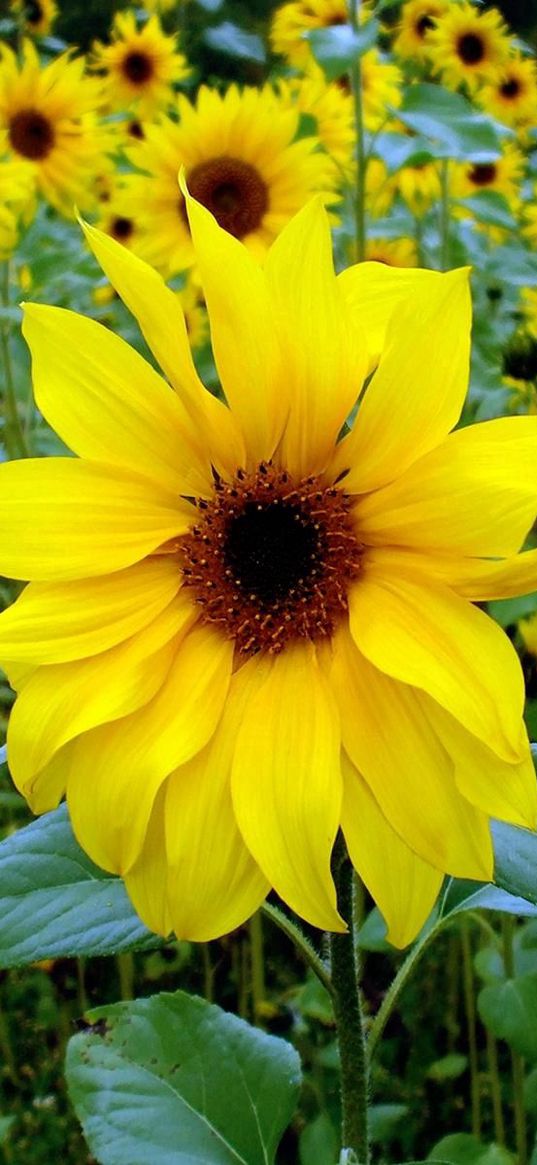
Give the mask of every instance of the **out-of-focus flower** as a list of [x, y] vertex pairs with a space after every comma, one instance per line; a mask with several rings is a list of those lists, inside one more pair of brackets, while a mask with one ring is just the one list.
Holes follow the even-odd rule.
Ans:
[[371, 238], [367, 240], [365, 257], [367, 261], [373, 261], [396, 267], [417, 267], [418, 260], [415, 241], [409, 238], [388, 239], [382, 238]]
[[96, 41], [93, 47], [93, 65], [103, 76], [104, 92], [110, 108], [122, 110], [131, 106], [135, 107], [141, 117], [150, 116], [157, 110], [168, 105], [173, 96], [173, 84], [185, 80], [190, 74], [190, 69], [183, 54], [177, 50], [177, 37], [163, 33], [158, 16], [153, 16], [139, 29], [133, 12], [128, 10], [116, 13], [111, 32], [111, 44], [105, 45]]
[[273, 50], [285, 56], [292, 65], [303, 69], [311, 60], [312, 55], [305, 34], [310, 31], [345, 24], [349, 21], [349, 12], [347, 0], [292, 0], [275, 10], [272, 22], [270, 37]]
[[465, 0], [448, 5], [444, 14], [436, 21], [427, 38], [428, 53], [434, 72], [438, 74], [444, 83], [455, 88], [465, 84], [473, 93], [481, 81], [493, 80], [507, 61], [511, 50], [511, 39], [500, 13], [495, 9], [481, 11]]
[[436, 19], [444, 15], [449, 5], [449, 0], [408, 0], [401, 8], [400, 18], [397, 27], [397, 35], [393, 43], [393, 49], [400, 56], [412, 60], [422, 61], [426, 59], [428, 54], [428, 39], [430, 31], [434, 28]]
[[509, 126], [516, 127], [530, 127], [534, 125], [537, 106], [537, 70], [534, 59], [516, 54], [504, 64], [496, 76], [477, 91], [475, 96], [477, 103], [492, 116]]
[[312, 62], [305, 75], [278, 81], [278, 92], [284, 105], [298, 109], [301, 115], [314, 119], [311, 131], [318, 136], [325, 150], [345, 174], [351, 166], [355, 141], [353, 101], [350, 92], [336, 82], [327, 83], [321, 69]]
[[453, 197], [458, 198], [470, 197], [482, 191], [495, 191], [503, 195], [514, 210], [520, 205], [520, 189], [525, 169], [525, 160], [523, 154], [510, 142], [504, 146], [501, 156], [494, 161], [483, 163], [453, 163], [450, 167], [450, 190]]
[[10, 5], [11, 10], [23, 23], [24, 33], [35, 36], [47, 36], [51, 31], [58, 14], [58, 6], [55, 0], [11, 0]]

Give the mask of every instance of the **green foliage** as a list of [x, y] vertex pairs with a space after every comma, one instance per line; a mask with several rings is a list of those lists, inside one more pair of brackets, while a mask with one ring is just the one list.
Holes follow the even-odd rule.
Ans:
[[337, 25], [312, 30], [305, 35], [311, 46], [314, 56], [323, 69], [328, 81], [335, 80], [349, 71], [354, 61], [375, 45], [378, 35], [378, 21], [371, 20], [362, 28], [356, 31], [348, 24]]
[[448, 91], [440, 86], [421, 82], [407, 89], [402, 106], [397, 112], [398, 117], [408, 128], [421, 135], [432, 144], [435, 156], [477, 163], [486, 163], [494, 160], [500, 155], [501, 139], [492, 119], [483, 114], [475, 112], [474, 108], [462, 95]]
[[179, 992], [100, 1009], [90, 1013], [91, 1026], [70, 1040], [67, 1058], [68, 1088], [92, 1152], [103, 1165], [190, 1165], [195, 1158], [217, 1165], [271, 1165], [282, 1133], [293, 1113], [300, 1079], [299, 1059], [289, 1044], [262, 1032], [201, 999]]
[[484, 1145], [475, 1137], [461, 1132], [444, 1137], [434, 1148], [428, 1158], [429, 1162], [438, 1163], [441, 1157], [447, 1165], [514, 1165], [514, 1159], [510, 1153], [498, 1145]]

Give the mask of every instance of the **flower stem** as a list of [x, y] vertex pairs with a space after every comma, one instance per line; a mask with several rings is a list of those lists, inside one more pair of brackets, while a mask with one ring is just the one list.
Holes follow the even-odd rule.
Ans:
[[441, 163], [440, 175], [441, 191], [440, 214], [440, 270], [443, 271], [447, 270], [449, 266], [449, 236], [450, 214], [449, 181], [449, 163], [448, 159], [444, 159]]
[[330, 935], [331, 973], [340, 1057], [340, 1080], [342, 1111], [342, 1154], [352, 1149], [360, 1165], [369, 1165], [368, 1128], [368, 1077], [353, 920], [353, 871], [343, 840], [339, 838], [334, 849], [333, 860], [334, 879], [337, 887], [339, 912], [348, 924], [349, 930], [343, 934]]
[[[362, 85], [361, 57], [355, 56], [349, 73], [353, 98], [356, 141], [356, 183], [354, 197], [354, 210], [356, 261], [360, 263], [365, 257], [366, 234], [365, 219], [365, 198], [367, 159], [365, 148]], [[350, 0], [350, 20], [354, 33], [359, 31], [359, 22], [360, 0]]]
[[479, 1140], [481, 1133], [481, 1103], [479, 1069], [476, 1029], [476, 1017], [472, 953], [468, 920], [463, 918], [461, 935], [462, 953], [462, 968], [469, 1057], [471, 1098], [472, 1134]]
[[[23, 457], [28, 456], [28, 450], [18, 409], [13, 376], [9, 340], [9, 323], [5, 321], [0, 321], [0, 347], [4, 369], [4, 440], [6, 451], [11, 458]], [[2, 273], [0, 283], [0, 300], [3, 308], [9, 308], [9, 264], [6, 260], [2, 265]]]
[[262, 1005], [266, 997], [264, 966], [263, 922], [261, 912], [257, 911], [250, 920], [249, 925], [251, 966], [252, 1006], [254, 1022], [258, 1021], [261, 1014]]
[[[511, 1048], [512, 1079], [513, 1087], [513, 1102], [517, 1159], [518, 1165], [527, 1165], [527, 1130], [524, 1097], [524, 1060], [518, 1052]], [[502, 924], [503, 954], [506, 979], [513, 979], [515, 974], [513, 941], [514, 933], [514, 920], [512, 916], [502, 915]]]
[[262, 913], [281, 929], [293, 943], [304, 960], [308, 964], [327, 991], [332, 995], [333, 989], [330, 975], [324, 962], [314, 949], [309, 940], [296, 923], [280, 910], [271, 904], [265, 902], [261, 908]]

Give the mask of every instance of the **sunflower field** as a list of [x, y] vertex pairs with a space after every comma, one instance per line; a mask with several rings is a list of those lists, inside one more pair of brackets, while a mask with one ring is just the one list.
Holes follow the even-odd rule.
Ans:
[[537, 5], [531, 0], [145, 0], [1, 0], [0, 31], [0, 1164], [32, 1165], [537, 1165], [537, 481]]

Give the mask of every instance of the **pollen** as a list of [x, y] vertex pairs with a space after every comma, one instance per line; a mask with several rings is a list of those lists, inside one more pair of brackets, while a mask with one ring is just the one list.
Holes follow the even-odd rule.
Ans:
[[197, 499], [198, 518], [189, 533], [177, 541], [184, 585], [192, 589], [204, 621], [220, 625], [226, 636], [235, 640], [238, 653], [249, 656], [263, 651], [273, 654], [280, 653], [291, 640], [304, 639], [317, 640], [331, 636], [339, 619], [348, 610], [347, 587], [360, 572], [363, 549], [352, 526], [349, 495], [336, 486], [328, 486], [314, 475], [295, 482], [288, 472], [262, 462], [252, 474], [240, 470], [229, 484], [217, 478], [212, 499]]

